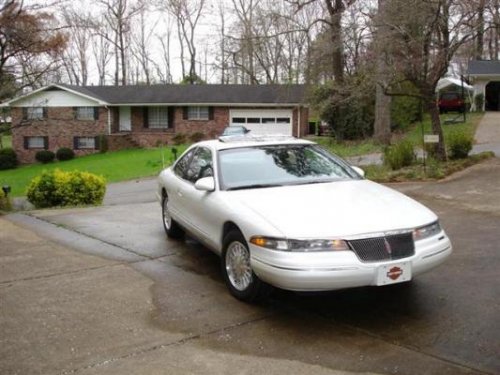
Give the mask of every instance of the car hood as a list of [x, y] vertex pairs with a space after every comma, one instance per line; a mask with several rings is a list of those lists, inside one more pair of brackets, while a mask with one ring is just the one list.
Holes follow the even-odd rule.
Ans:
[[[288, 238], [346, 238], [357, 235], [412, 228], [428, 224], [438, 219], [434, 213], [416, 201], [394, 190], [367, 180], [357, 180], [353, 181], [340, 181], [329, 183], [312, 184], [258, 189], [252, 189], [228, 192], [237, 201], [267, 221], [271, 226], [280, 231], [282, 235]], [[265, 236], [269, 233], [260, 233]]]

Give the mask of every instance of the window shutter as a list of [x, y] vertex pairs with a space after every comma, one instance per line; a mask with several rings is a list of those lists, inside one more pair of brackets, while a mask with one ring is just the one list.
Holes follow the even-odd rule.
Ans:
[[99, 118], [99, 107], [94, 107], [94, 120], [98, 120]]
[[77, 119], [77, 107], [72, 107], [73, 111], [73, 119]]
[[95, 147], [93, 147], [97, 150], [100, 150], [101, 146], [100, 144], [101, 138], [101, 136], [96, 136], [95, 139]]
[[22, 110], [22, 118], [23, 120], [27, 120], [28, 116], [28, 109], [25, 107], [23, 107]]
[[43, 118], [46, 119], [48, 118], [48, 107], [43, 107]]
[[168, 107], [168, 128], [173, 128], [174, 124], [174, 119], [175, 107]]
[[28, 137], [24, 137], [23, 142], [24, 140], [24, 149], [28, 149], [29, 147], [29, 139]]
[[184, 120], [188, 120], [188, 107], [183, 107], [183, 118]]
[[48, 136], [45, 136], [43, 137], [44, 141], [44, 149], [47, 150], [48, 150], [49, 146], [49, 141]]
[[210, 106], [208, 109], [209, 115], [209, 120], [214, 120], [214, 107]]
[[74, 137], [73, 140], [73, 147], [76, 151], [78, 148], [78, 137]]
[[143, 124], [144, 128], [149, 128], [149, 108], [147, 107], [143, 107]]

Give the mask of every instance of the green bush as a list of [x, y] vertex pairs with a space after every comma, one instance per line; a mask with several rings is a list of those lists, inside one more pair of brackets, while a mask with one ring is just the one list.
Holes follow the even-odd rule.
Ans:
[[27, 193], [27, 197], [30, 202], [38, 208], [61, 206], [96, 205], [101, 204], [104, 197], [106, 187], [104, 178], [87, 172], [77, 171], [67, 172], [56, 169], [52, 171], [44, 171], [41, 175], [34, 178], [28, 186]]
[[56, 158], [60, 161], [64, 161], [73, 159], [75, 156], [75, 154], [73, 150], [69, 148], [63, 147], [64, 148], [59, 148], [56, 153]]
[[183, 133], [177, 133], [172, 137], [172, 141], [174, 145], [180, 145], [186, 143], [186, 135]]
[[394, 130], [401, 130], [403, 131], [409, 128], [409, 126], [419, 120], [421, 116], [420, 105], [420, 99], [413, 97], [397, 96], [392, 98], [391, 105], [391, 128]]
[[473, 143], [473, 136], [466, 132], [454, 132], [449, 135], [447, 140], [449, 152], [450, 159], [458, 159], [467, 158], [469, 153], [472, 149]]
[[189, 136], [189, 139], [194, 143], [199, 142], [204, 139], [205, 135], [203, 133], [199, 132], [195, 132]]
[[35, 159], [40, 162], [44, 164], [52, 162], [55, 158], [55, 156], [54, 152], [47, 150], [40, 150], [42, 151], [38, 151], [35, 155]]
[[8, 197], [5, 196], [5, 194], [1, 188], [0, 189], [0, 211], [10, 211], [12, 208], [11, 203]]
[[320, 118], [328, 123], [331, 131], [337, 140], [353, 140], [366, 138], [373, 133], [374, 113], [375, 102], [373, 92], [374, 87], [365, 87], [369, 81], [360, 75], [351, 77], [349, 79], [343, 87], [338, 87], [333, 84], [329, 86], [323, 85], [316, 87], [311, 94], [309, 99], [312, 104], [316, 112], [320, 114]]
[[17, 158], [16, 152], [11, 148], [2, 148], [4, 149], [0, 149], [0, 170], [11, 169], [16, 167], [18, 163]]
[[410, 141], [403, 141], [385, 148], [384, 153], [383, 159], [385, 164], [393, 170], [397, 170], [410, 165], [415, 161], [415, 155], [413, 145]]

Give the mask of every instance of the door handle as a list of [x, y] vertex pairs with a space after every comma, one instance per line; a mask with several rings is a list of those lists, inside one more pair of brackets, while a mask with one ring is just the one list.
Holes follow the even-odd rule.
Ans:
[[182, 191], [180, 189], [178, 190], [177, 191], [177, 195], [180, 197], [184, 196], [183, 195]]

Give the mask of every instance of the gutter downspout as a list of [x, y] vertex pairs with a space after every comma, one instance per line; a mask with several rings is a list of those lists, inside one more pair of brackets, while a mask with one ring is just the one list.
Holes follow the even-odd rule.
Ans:
[[301, 127], [301, 106], [298, 106], [298, 112], [297, 110], [298, 115], [297, 128], [297, 138], [301, 138], [301, 131], [300, 133]]

